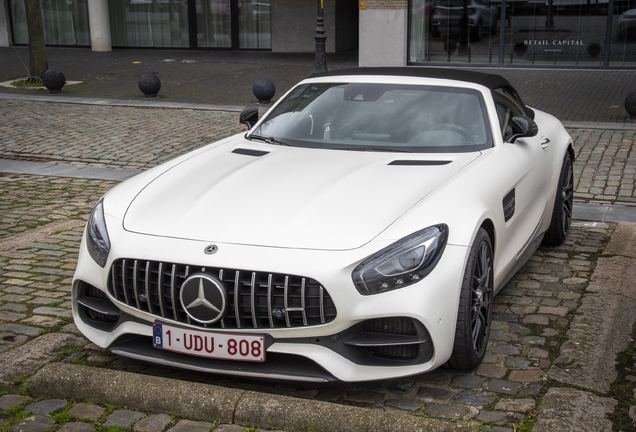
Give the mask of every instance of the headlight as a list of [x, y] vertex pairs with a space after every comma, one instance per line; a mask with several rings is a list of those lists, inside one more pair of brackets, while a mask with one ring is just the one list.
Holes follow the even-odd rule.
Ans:
[[106, 263], [110, 248], [110, 242], [107, 231], [103, 209], [103, 202], [100, 200], [94, 209], [90, 216], [87, 227], [87, 245], [89, 253], [96, 263], [100, 265], [103, 269]]
[[404, 287], [416, 283], [426, 276], [433, 270], [440, 258], [445, 248], [448, 236], [448, 225], [442, 224], [432, 226], [412, 234], [390, 245], [384, 249], [366, 259], [355, 268], [352, 274], [353, 280], [359, 292], [364, 295], [380, 293]]

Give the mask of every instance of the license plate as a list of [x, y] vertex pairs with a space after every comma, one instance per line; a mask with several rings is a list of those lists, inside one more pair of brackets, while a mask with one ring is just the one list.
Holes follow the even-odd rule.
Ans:
[[155, 322], [153, 326], [153, 346], [156, 348], [208, 358], [258, 362], [265, 362], [265, 344], [263, 336], [257, 335], [233, 334], [193, 330]]

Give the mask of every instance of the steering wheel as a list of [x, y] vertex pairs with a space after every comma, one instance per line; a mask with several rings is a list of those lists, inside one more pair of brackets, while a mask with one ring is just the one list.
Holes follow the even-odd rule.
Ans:
[[429, 131], [438, 130], [445, 130], [455, 132], [461, 134], [464, 139], [469, 143], [473, 143], [473, 135], [467, 130], [461, 126], [451, 123], [442, 123], [434, 126]]

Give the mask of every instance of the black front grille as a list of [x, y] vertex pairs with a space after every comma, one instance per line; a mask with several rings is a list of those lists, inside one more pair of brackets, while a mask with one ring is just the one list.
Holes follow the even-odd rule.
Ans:
[[[315, 280], [299, 276], [262, 272], [193, 266], [161, 262], [127, 259], [121, 259], [113, 263], [109, 280], [109, 293], [116, 299], [132, 307], [152, 314], [160, 318], [207, 328], [242, 329], [294, 327], [319, 325], [333, 321], [336, 316], [336, 308], [327, 291]], [[215, 323], [205, 325], [190, 319], [185, 312], [179, 299], [181, 287], [190, 274], [203, 272], [217, 277], [225, 286], [228, 305], [228, 311], [223, 319]]]

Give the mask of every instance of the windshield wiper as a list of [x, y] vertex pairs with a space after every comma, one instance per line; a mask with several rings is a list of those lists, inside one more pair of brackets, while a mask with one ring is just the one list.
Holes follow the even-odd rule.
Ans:
[[356, 151], [365, 151], [386, 152], [395, 152], [408, 153], [412, 153], [411, 151], [393, 148], [381, 147], [364, 147], [361, 146], [357, 147], [331, 147], [335, 150]]
[[253, 138], [264, 141], [265, 142], [269, 144], [274, 144], [286, 146], [290, 146], [290, 144], [288, 144], [279, 140], [278, 140], [273, 137], [267, 137], [259, 135], [257, 135], [251, 134], [253, 135], [249, 135], [248, 139], [252, 139]]

